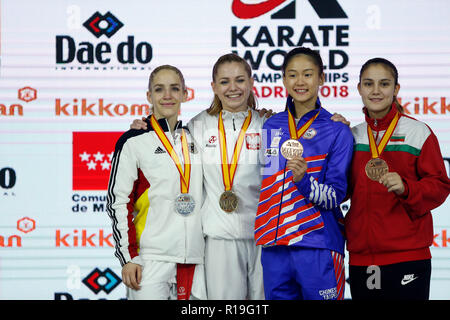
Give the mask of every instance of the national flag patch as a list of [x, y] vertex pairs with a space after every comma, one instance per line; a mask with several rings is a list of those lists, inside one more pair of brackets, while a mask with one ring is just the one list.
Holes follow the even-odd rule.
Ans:
[[261, 138], [259, 133], [247, 133], [245, 134], [246, 148], [249, 150], [259, 150], [261, 145]]
[[388, 141], [395, 142], [404, 142], [405, 140], [405, 135], [403, 135], [393, 136], [395, 135], [391, 136], [390, 140]]

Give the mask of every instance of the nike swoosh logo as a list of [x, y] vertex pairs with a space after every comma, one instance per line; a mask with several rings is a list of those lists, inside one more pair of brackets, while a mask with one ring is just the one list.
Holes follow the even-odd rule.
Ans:
[[261, 3], [253, 4], [247, 4], [242, 2], [242, 0], [233, 0], [232, 7], [232, 11], [236, 17], [243, 19], [250, 19], [261, 16], [266, 13], [275, 8], [287, 0], [269, 0]]
[[405, 285], [417, 279], [419, 277], [415, 277], [415, 278], [406, 279], [402, 279], [401, 281], [401, 285]]

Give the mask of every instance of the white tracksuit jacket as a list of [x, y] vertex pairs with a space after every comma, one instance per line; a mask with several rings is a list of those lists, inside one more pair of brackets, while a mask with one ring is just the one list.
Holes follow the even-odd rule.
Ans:
[[[219, 198], [225, 189], [223, 184], [218, 125], [218, 115], [211, 116], [205, 110], [190, 120], [188, 127], [202, 156], [205, 194], [205, 199], [201, 210], [203, 219], [203, 231], [206, 236], [221, 239], [233, 240], [254, 238], [254, 225], [259, 197], [261, 180], [260, 162], [261, 130], [265, 118], [261, 118], [257, 112], [252, 110], [252, 119], [246, 133], [236, 172], [232, 189], [239, 198], [238, 208], [232, 213], [226, 213], [219, 207]], [[235, 144], [241, 128], [249, 111], [233, 113], [223, 110], [222, 114], [226, 135], [228, 160], [231, 161]]]
[[[112, 165], [108, 189], [107, 210], [113, 224], [113, 235], [116, 245], [116, 250], [115, 254], [119, 259], [122, 266], [131, 261], [142, 265], [142, 259], [156, 260], [169, 262], [202, 264], [204, 260], [204, 239], [202, 231], [200, 210], [202, 205], [202, 187], [203, 179], [200, 155], [188, 131], [185, 130], [187, 137], [191, 162], [191, 176], [189, 194], [193, 196], [196, 204], [194, 212], [187, 216], [182, 216], [174, 210], [174, 200], [180, 193], [180, 174], [171, 158], [148, 121], [148, 130], [130, 130], [121, 136], [116, 145]], [[158, 121], [175, 150], [182, 164], [184, 164], [181, 147], [181, 122], [178, 122], [174, 135], [170, 133], [167, 121], [163, 119]]]

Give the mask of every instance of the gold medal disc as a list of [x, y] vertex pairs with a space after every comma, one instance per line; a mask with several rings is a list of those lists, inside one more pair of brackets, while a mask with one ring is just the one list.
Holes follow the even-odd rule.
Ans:
[[224, 191], [221, 195], [219, 200], [219, 204], [222, 210], [223, 210], [228, 213], [231, 213], [237, 209], [238, 203], [238, 198], [235, 193], [230, 190], [231, 191]]
[[381, 177], [389, 171], [388, 165], [387, 164], [383, 159], [379, 158], [374, 158], [370, 160], [369, 160], [366, 165], [365, 167], [365, 171], [368, 178], [374, 181], [378, 181]]
[[302, 155], [304, 150], [302, 145], [298, 140], [292, 139], [288, 139], [290, 140], [287, 140], [281, 145], [280, 150], [281, 154], [288, 160], [294, 159], [294, 158], [303, 156]]

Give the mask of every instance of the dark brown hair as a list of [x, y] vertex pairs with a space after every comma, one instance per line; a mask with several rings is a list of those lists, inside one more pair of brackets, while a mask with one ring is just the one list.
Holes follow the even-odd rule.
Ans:
[[[398, 83], [398, 71], [394, 64], [388, 60], [384, 58], [378, 57], [367, 60], [363, 65], [362, 65], [359, 76], [359, 82], [360, 84], [361, 80], [363, 74], [369, 66], [373, 65], [380, 64], [388, 68], [394, 78], [395, 84], [396, 86]], [[393, 101], [397, 109], [400, 113], [404, 113], [404, 109], [399, 102], [396, 96], [393, 96]]]

